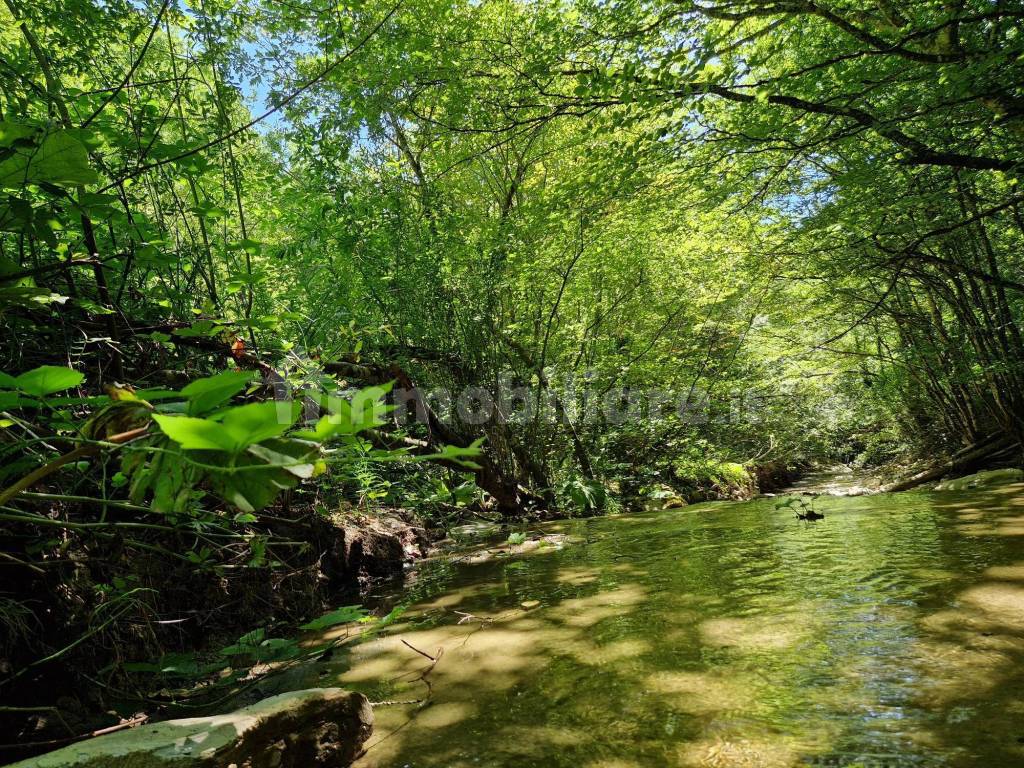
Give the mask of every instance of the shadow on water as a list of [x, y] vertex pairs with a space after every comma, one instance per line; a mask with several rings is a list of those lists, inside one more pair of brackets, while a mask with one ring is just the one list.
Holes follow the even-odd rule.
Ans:
[[1024, 764], [1024, 484], [984, 492], [920, 493], [818, 500], [826, 520], [807, 525], [767, 500], [733, 504], [718, 503], [652, 514], [571, 522], [555, 526], [578, 540], [562, 549], [486, 563], [435, 566], [434, 590], [385, 632], [356, 646], [321, 682], [356, 687], [377, 701], [423, 698], [428, 686], [418, 678], [432, 663], [403, 643], [440, 658], [427, 677], [431, 690], [429, 706], [394, 705], [377, 708], [377, 726], [361, 766], [564, 766], [602, 768], [637, 766], [1007, 766]]

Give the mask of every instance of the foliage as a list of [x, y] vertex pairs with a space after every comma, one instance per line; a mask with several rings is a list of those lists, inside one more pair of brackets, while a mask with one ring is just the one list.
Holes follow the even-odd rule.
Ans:
[[[669, 488], [704, 498], [749, 493], [758, 465], [843, 460], [866, 464], [957, 450], [993, 438], [1019, 454], [1024, 418], [1024, 222], [1019, 179], [1024, 142], [1024, 44], [1018, 10], [984, 3], [750, 2], [410, 0], [394, 5], [205, 1], [199, 4], [5, 0], [0, 7], [0, 330], [0, 521], [18, 588], [0, 595], [15, 618], [30, 596], [39, 616], [60, 617], [90, 642], [44, 649], [61, 659], [108, 655], [124, 636], [147, 648], [187, 643], [153, 620], [167, 599], [154, 575], [180, 566], [177, 578], [303, 571], [316, 524], [308, 509], [408, 507], [429, 523], [448, 527], [467, 515], [511, 521], [552, 512], [597, 514]], [[481, 389], [512, 392], [483, 423], [440, 406], [405, 421], [401, 397], [412, 386], [458, 396]], [[90, 564], [88, 581], [125, 587], [96, 593], [76, 586], [78, 557]], [[19, 644], [18, 666], [40, 658]], [[145, 643], [126, 628], [156, 627]]]
[[579, 514], [591, 514], [602, 511], [607, 503], [607, 491], [602, 484], [595, 481], [590, 481], [580, 478], [571, 478], [564, 483], [560, 490], [562, 495], [568, 498], [572, 509]]
[[[337, 639], [314, 638], [313, 642], [297, 637], [272, 637], [266, 628], [257, 628], [238, 637], [236, 641], [211, 653], [201, 654], [192, 652], [167, 654], [154, 661], [126, 663], [125, 670], [137, 683], [151, 687], [173, 685], [180, 687], [184, 685], [195, 686], [201, 683], [201, 698], [210, 699], [227, 695], [240, 684], [257, 680], [262, 673], [256, 671], [257, 666], [266, 670], [268, 665], [280, 670], [285, 666], [315, 659], [330, 651], [340, 643]], [[353, 623], [370, 621], [366, 612], [358, 606], [347, 606], [324, 615], [301, 626], [301, 630], [322, 631]]]

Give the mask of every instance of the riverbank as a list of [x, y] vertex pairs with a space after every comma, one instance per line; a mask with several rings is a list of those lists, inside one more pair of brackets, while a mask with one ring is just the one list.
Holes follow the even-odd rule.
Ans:
[[[113, 557], [99, 561], [69, 542], [64, 561], [38, 574], [35, 581], [6, 589], [11, 598], [48, 606], [35, 612], [39, 626], [24, 623], [18, 636], [15, 617], [7, 617], [9, 638], [0, 659], [5, 676], [20, 669], [23, 674], [7, 680], [3, 690], [6, 706], [0, 709], [0, 765], [85, 739], [93, 732], [219, 710], [273, 668], [274, 658], [258, 647], [268, 638], [279, 644], [300, 633], [299, 626], [343, 605], [356, 603], [386, 583], [400, 583], [409, 564], [425, 556], [436, 537], [399, 509], [369, 515], [344, 506], [329, 514], [295, 502], [266, 515], [269, 536], [289, 544], [287, 564], [264, 568], [197, 568], [185, 563], [170, 573], [143, 556], [128, 562]], [[58, 636], [84, 613], [110, 614], [108, 605], [119, 606], [118, 593], [128, 593], [139, 619], [107, 626], [99, 622], [85, 638], [67, 638], [67, 651], [46, 663], [38, 663], [33, 637], [44, 631]], [[169, 550], [180, 544], [172, 537], [155, 543]]]

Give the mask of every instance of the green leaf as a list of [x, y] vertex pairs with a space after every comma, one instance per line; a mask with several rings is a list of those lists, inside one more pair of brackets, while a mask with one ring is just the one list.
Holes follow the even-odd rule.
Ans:
[[479, 465], [470, 459], [479, 457], [482, 453], [482, 444], [486, 438], [479, 438], [471, 443], [469, 447], [462, 447], [446, 445], [438, 452], [417, 457], [418, 460], [444, 460], [454, 462], [468, 469], [480, 469]]
[[384, 423], [383, 417], [394, 408], [380, 401], [391, 390], [394, 381], [382, 385], [367, 387], [357, 392], [350, 401], [340, 397], [322, 396], [318, 398], [321, 406], [327, 408], [331, 413], [320, 418], [313, 431], [299, 432], [294, 436], [322, 442], [337, 435], [354, 435], [365, 430], [380, 426]]
[[13, 381], [14, 386], [24, 393], [38, 397], [62, 391], [78, 385], [84, 380], [84, 374], [69, 368], [57, 366], [42, 366], [17, 376]]
[[293, 425], [297, 418], [300, 405], [294, 402], [264, 402], [232, 407], [209, 419], [186, 416], [168, 416], [157, 414], [153, 416], [164, 433], [187, 450], [221, 450], [236, 454], [244, 450], [249, 446], [280, 435]]
[[222, 330], [222, 326], [206, 319], [200, 319], [191, 326], [183, 328], [177, 328], [172, 331], [173, 335], [184, 338], [203, 337], [207, 337], [214, 336]]
[[300, 480], [296, 476], [283, 470], [260, 463], [243, 453], [240, 462], [243, 466], [259, 466], [263, 471], [253, 471], [241, 473], [211, 473], [210, 480], [214, 492], [243, 512], [253, 512], [264, 508], [270, 504], [281, 491], [295, 487]]
[[210, 203], [203, 202], [191, 209], [195, 215], [211, 219], [218, 219], [226, 217], [228, 213], [224, 208], [216, 206]]
[[361, 606], [355, 605], [343, 607], [322, 616], [305, 624], [301, 625], [300, 629], [309, 630], [324, 630], [342, 624], [365, 620], [367, 613]]
[[283, 638], [268, 638], [261, 643], [255, 652], [255, 657], [257, 661], [263, 662], [294, 658], [302, 654], [303, 650], [295, 640]]
[[217, 422], [206, 419], [183, 416], [166, 416], [154, 413], [153, 418], [168, 437], [188, 450], [214, 450], [234, 452], [236, 448], [235, 439]]
[[21, 398], [17, 393], [9, 392], [0, 392], [0, 410], [6, 410], [18, 407], [23, 404], [28, 403], [35, 403], [38, 401], [31, 401]]
[[224, 371], [211, 377], [195, 380], [181, 390], [181, 394], [188, 398], [189, 402], [187, 411], [189, 415], [196, 416], [201, 415], [210, 411], [227, 401], [240, 392], [257, 376], [253, 372]]
[[[302, 479], [307, 479], [313, 476], [315, 469], [315, 464], [310, 459], [316, 454], [309, 449], [309, 444], [293, 440], [270, 441], [267, 445], [250, 445], [247, 449], [248, 453], [261, 459], [270, 466], [280, 468]], [[293, 455], [287, 451], [294, 446], [298, 448], [297, 455]]]
[[256, 649], [264, 640], [266, 636], [266, 630], [261, 628], [252, 631], [242, 636], [233, 644], [221, 649], [220, 654], [226, 656], [252, 654]]
[[180, 393], [172, 390], [157, 388], [136, 390], [135, 395], [139, 400], [154, 401], [170, 399], [175, 399], [180, 397]]
[[249, 239], [243, 239], [243, 240], [231, 242], [227, 244], [227, 250], [243, 250], [253, 255], [257, 255], [262, 247], [262, 243]]
[[33, 309], [38, 309], [40, 305], [56, 303], [63, 304], [69, 298], [56, 293], [49, 290], [32, 286], [2, 286], [0, 290], [0, 313], [9, 306], [18, 306]]
[[229, 409], [219, 416], [224, 428], [232, 435], [241, 450], [248, 446], [282, 434], [295, 423], [301, 406], [298, 402], [271, 401], [240, 406]]
[[78, 139], [74, 130], [45, 126], [32, 126], [0, 121], [0, 147], [9, 149], [0, 156], [0, 188], [21, 188], [28, 184], [76, 185], [93, 183], [99, 179], [91, 167], [85, 145]]

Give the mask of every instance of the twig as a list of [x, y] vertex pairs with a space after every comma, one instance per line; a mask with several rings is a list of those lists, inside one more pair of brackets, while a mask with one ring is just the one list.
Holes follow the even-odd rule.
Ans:
[[[87, 733], [74, 736], [43, 741], [27, 742], [15, 744], [0, 744], [0, 750], [38, 748], [59, 746], [78, 742], [138, 726], [147, 722], [150, 717], [146, 714], [140, 714], [119, 724]], [[53, 710], [63, 722], [55, 708], [28, 708], [42, 710]]]
[[86, 736], [80, 738], [96, 737], [130, 728], [146, 723], [149, 719], [148, 714], [142, 713], [131, 718], [116, 725], [94, 731]]
[[461, 625], [474, 620], [480, 622], [481, 625], [490, 623], [494, 621], [494, 617], [480, 617], [473, 614], [456, 610], [454, 613], [458, 614], [461, 618], [458, 620], [457, 625]]
[[[98, 452], [100, 445], [85, 445], [71, 451], [38, 468], [0, 493], [0, 505], [6, 504], [9, 500], [31, 487], [63, 466], [67, 464]], [[120, 445], [147, 434], [149, 425], [117, 434], [108, 438], [103, 442]]]
[[416, 648], [405, 640], [401, 639], [402, 643], [415, 652], [435, 663], [440, 656], [443, 649], [439, 649], [437, 657], [431, 655], [423, 651]]
[[424, 699], [415, 699], [411, 700], [387, 700], [376, 702], [370, 702], [371, 707], [395, 706], [404, 705], [420, 704], [424, 702]]
[[415, 652], [431, 661], [430, 665], [426, 668], [416, 677], [411, 680], [410, 683], [423, 682], [427, 689], [427, 694], [425, 698], [420, 700], [420, 707], [425, 706], [429, 702], [433, 695], [432, 684], [428, 677], [444, 654], [444, 647], [439, 647], [434, 656], [416, 648], [405, 640], [401, 639], [402, 643]]
[[115, 181], [97, 191], [101, 193], [117, 186], [126, 179], [137, 176], [144, 172], [188, 157], [218, 145], [251, 128], [288, 105], [328, 75], [364, 47], [399, 9], [402, 0], [398, 1], [359, 41], [337, 59], [261, 114], [244, 124], [199, 146], [194, 147], [174, 156], [160, 159], [149, 163], [140, 165], [120, 177]]

